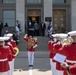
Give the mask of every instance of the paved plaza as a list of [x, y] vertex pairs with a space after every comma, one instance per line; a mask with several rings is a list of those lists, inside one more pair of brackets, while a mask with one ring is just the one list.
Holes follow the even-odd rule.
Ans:
[[50, 67], [49, 58], [48, 55], [49, 57], [49, 52], [35, 52], [35, 59], [33, 68], [29, 68], [28, 66], [27, 53], [28, 52], [20, 52], [16, 59], [15, 60], [15, 70], [13, 75], [48, 75], [46, 74], [51, 75], [52, 75], [51, 72]]
[[18, 55], [15, 60], [15, 70], [13, 74], [14, 75], [48, 75], [46, 74], [51, 75], [53, 74], [51, 74], [50, 63], [49, 56], [49, 52], [47, 48], [48, 40], [49, 40], [47, 36], [43, 37], [41, 36], [37, 36], [38, 42], [38, 47], [36, 49], [35, 54], [34, 65], [32, 69], [28, 67], [27, 51], [27, 44], [26, 40], [25, 42], [23, 38], [25, 34], [21, 34], [23, 35], [20, 35], [20, 42], [18, 46], [20, 51]]

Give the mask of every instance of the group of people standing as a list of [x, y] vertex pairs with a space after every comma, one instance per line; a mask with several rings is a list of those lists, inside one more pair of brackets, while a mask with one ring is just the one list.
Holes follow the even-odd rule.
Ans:
[[[72, 32], [68, 32], [67, 34], [62, 33], [56, 34], [52, 34], [52, 35], [48, 43], [48, 49], [50, 52], [50, 62], [52, 73], [52, 75], [76, 75], [76, 64], [75, 66], [76, 62], [76, 31], [70, 31]], [[55, 55], [58, 54], [66, 57], [66, 60], [65, 58], [63, 62], [63, 58]]]
[[9, 27], [8, 23], [6, 22], [4, 25], [2, 21], [0, 21], [0, 36], [3, 36], [5, 33], [7, 29], [9, 31], [10, 30]]
[[0, 36], [6, 36], [8, 33], [12, 33], [13, 35], [13, 39], [15, 40], [17, 45], [19, 44], [19, 39], [21, 32], [21, 25], [19, 20], [17, 20], [14, 28], [12, 28], [7, 24], [9, 23], [5, 23], [5, 26], [1, 20], [0, 23]]
[[[39, 36], [40, 33], [43, 37], [44, 35], [45, 37], [45, 34], [46, 24], [43, 22], [39, 25], [36, 20], [33, 24], [30, 19], [27, 25], [28, 37], [30, 35], [35, 36]], [[39, 31], [40, 29], [40, 32]]]

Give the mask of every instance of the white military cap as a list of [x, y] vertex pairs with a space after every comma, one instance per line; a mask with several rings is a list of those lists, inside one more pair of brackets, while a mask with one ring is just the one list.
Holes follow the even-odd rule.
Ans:
[[60, 38], [66, 38], [68, 35], [69, 34], [61, 33], [59, 34]]
[[76, 31], [71, 31], [67, 33], [68, 35], [72, 36], [76, 36]]
[[65, 38], [69, 35], [64, 33], [60, 33], [58, 34], [54, 34], [51, 36], [56, 37]]
[[9, 33], [5, 36], [10, 37], [14, 36], [13, 35], [12, 33]]
[[59, 34], [52, 34], [53, 37], [60, 37]]
[[4, 37], [6, 42], [8, 39], [9, 41], [10, 37]]
[[4, 41], [8, 38], [3, 37], [0, 37], [0, 41]]

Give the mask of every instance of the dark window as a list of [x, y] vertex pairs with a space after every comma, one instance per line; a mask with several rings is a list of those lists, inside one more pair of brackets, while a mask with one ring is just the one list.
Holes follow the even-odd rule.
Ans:
[[27, 3], [41, 3], [41, 0], [27, 0]]
[[2, 3], [16, 3], [16, 0], [2, 0]]
[[53, 0], [53, 3], [66, 3], [66, 0]]

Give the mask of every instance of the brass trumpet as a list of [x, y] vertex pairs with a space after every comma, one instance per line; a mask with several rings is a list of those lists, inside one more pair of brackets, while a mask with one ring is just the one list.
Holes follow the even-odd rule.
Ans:
[[15, 56], [17, 56], [19, 52], [19, 49], [16, 47], [14, 47], [14, 51], [16, 52]]

